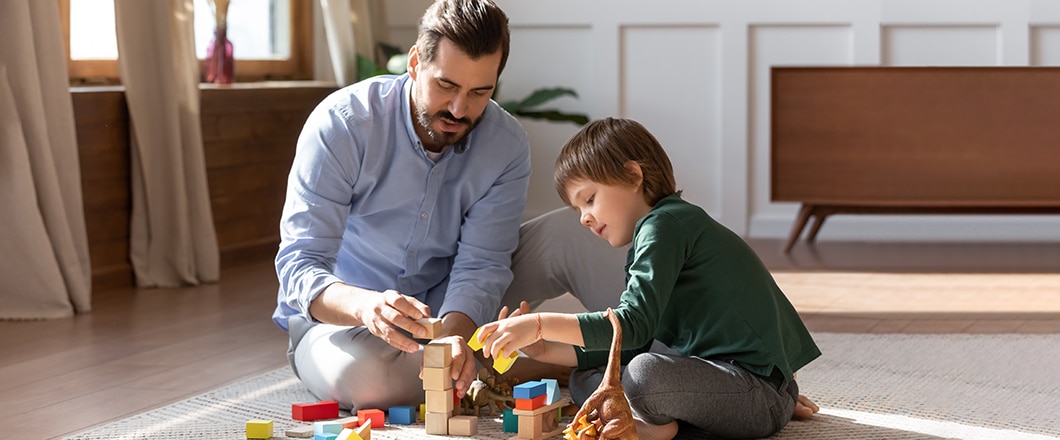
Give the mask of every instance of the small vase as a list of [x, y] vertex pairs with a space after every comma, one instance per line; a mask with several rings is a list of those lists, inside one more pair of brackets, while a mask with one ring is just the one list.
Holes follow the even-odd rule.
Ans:
[[234, 76], [234, 68], [233, 47], [231, 42], [226, 38], [226, 28], [222, 27], [217, 27], [214, 32], [214, 38], [207, 47], [205, 62], [205, 81], [210, 83], [229, 84], [233, 82]]

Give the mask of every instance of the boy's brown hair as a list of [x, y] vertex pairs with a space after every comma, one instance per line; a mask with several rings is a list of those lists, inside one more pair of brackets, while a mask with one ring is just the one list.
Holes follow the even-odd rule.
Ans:
[[416, 43], [421, 62], [429, 62], [433, 60], [438, 43], [443, 38], [450, 40], [473, 60], [501, 51], [501, 58], [497, 74], [500, 75], [506, 64], [510, 48], [510, 35], [507, 15], [491, 0], [437, 0], [429, 7], [421, 18], [418, 37]]
[[555, 188], [566, 205], [571, 205], [566, 189], [574, 180], [586, 180], [608, 185], [633, 186], [636, 177], [625, 165], [632, 161], [640, 165], [643, 177], [642, 186], [645, 201], [652, 207], [661, 199], [677, 192], [672, 165], [665, 151], [655, 137], [642, 124], [630, 119], [607, 118], [591, 121], [569, 139], [562, 149], [557, 159], [554, 174]]

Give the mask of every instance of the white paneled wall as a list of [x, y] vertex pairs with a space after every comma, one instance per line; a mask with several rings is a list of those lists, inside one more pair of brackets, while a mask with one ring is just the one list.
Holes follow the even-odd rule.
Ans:
[[[1048, 0], [579, 0], [496, 0], [509, 15], [513, 36], [511, 57], [501, 80], [501, 98], [518, 98], [542, 86], [567, 86], [579, 91], [579, 99], [562, 99], [554, 107], [588, 113], [591, 117], [620, 116], [640, 120], [660, 139], [674, 161], [679, 186], [685, 190], [686, 198], [702, 206], [727, 226], [748, 237], [785, 237], [790, 230], [798, 205], [770, 202], [769, 70], [772, 66], [791, 65], [1012, 65], [1060, 65], [1060, 1]], [[832, 216], [819, 239], [1000, 240], [1060, 240], [1060, 216], [893, 216]], [[562, 205], [551, 184], [552, 165], [561, 145], [576, 129], [573, 125], [523, 121], [532, 139], [534, 173], [526, 216], [533, 216]], [[416, 21], [430, 0], [387, 1], [393, 43], [406, 47], [415, 39]]]

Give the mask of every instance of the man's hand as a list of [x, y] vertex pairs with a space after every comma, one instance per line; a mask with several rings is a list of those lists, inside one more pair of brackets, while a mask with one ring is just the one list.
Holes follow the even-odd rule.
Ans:
[[[470, 387], [471, 383], [476, 377], [476, 361], [473, 351], [468, 347], [464, 338], [458, 335], [453, 335], [435, 339], [431, 341], [433, 344], [442, 343], [450, 344], [452, 352], [451, 376], [456, 382], [454, 386], [454, 390], [457, 398], [462, 398]], [[421, 368], [420, 378], [422, 381], [422, 366]]]
[[403, 295], [393, 289], [382, 292], [363, 289], [339, 283], [328, 286], [310, 305], [310, 314], [316, 319], [325, 323], [348, 326], [364, 326], [373, 334], [397, 349], [409, 353], [413, 353], [419, 350], [419, 344], [398, 330], [403, 329], [416, 337], [426, 337], [426, 330], [414, 320], [430, 317], [430, 308], [414, 298]]

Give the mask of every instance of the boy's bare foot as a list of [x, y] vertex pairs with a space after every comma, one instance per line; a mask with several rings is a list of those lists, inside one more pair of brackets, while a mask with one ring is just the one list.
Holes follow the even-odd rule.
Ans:
[[803, 420], [811, 418], [816, 413], [819, 411], [819, 407], [807, 397], [800, 394], [796, 402], [796, 406], [793, 415], [793, 419]]
[[674, 438], [678, 431], [679, 427], [676, 420], [664, 425], [654, 425], [634, 417], [634, 420], [639, 440], [670, 440]]

